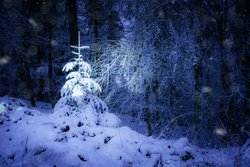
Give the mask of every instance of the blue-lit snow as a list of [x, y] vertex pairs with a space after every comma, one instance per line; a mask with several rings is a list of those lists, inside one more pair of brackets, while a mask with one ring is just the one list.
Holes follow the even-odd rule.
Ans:
[[[198, 148], [190, 144], [187, 138], [181, 138], [177, 140], [158, 140], [152, 137], [147, 137], [127, 127], [117, 127], [120, 123], [118, 118], [113, 114], [107, 112], [99, 113], [90, 105], [82, 106], [77, 112], [65, 114], [67, 107], [58, 105], [54, 113], [42, 111], [38, 109], [32, 108], [25, 102], [21, 100], [4, 96], [0, 100], [1, 105], [0, 124], [0, 135], [1, 139], [0, 146], [0, 166], [37, 166], [50, 167], [55, 165], [60, 167], [77, 166], [103, 167], [136, 166], [146, 167], [161, 166], [175, 167], [184, 166], [235, 166], [235, 160], [239, 154], [239, 148], [215, 149], [211, 150]], [[249, 163], [250, 148], [246, 148], [241, 156]], [[40, 108], [44, 109], [49, 108], [46, 104], [40, 103]], [[62, 99], [61, 104], [64, 103]]]

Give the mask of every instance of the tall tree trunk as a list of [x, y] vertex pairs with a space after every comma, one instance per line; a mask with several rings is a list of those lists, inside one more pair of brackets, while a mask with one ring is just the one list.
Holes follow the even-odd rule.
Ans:
[[32, 79], [31, 80], [30, 67], [30, 61], [26, 61], [24, 62], [25, 74], [26, 72], [25, 76], [27, 84], [27, 88], [26, 91], [28, 92], [24, 92], [25, 96], [30, 99], [31, 105], [31, 106], [35, 107], [36, 106], [36, 102], [34, 92], [34, 83]]
[[160, 132], [161, 122], [160, 116], [160, 112], [159, 105], [160, 107], [159, 100], [159, 84], [158, 80], [154, 80], [153, 83], [153, 87], [154, 85], [153, 90], [155, 98], [156, 106], [155, 113], [155, 117], [156, 127], [157, 133]]
[[231, 99], [230, 95], [231, 91], [230, 89], [231, 85], [231, 80], [232, 80], [230, 72], [229, 61], [227, 57], [227, 50], [226, 45], [227, 35], [227, 7], [226, 9], [227, 4], [227, 0], [226, 0], [222, 2], [221, 6], [222, 10], [220, 16], [221, 20], [219, 20], [219, 27], [218, 25], [219, 30], [218, 31], [220, 36], [219, 37], [221, 47], [222, 51], [221, 56], [222, 72], [221, 81], [222, 79], [223, 94], [221, 102], [221, 113], [223, 115], [222, 118], [225, 116], [226, 117], [230, 116], [228, 114]]
[[94, 38], [95, 36], [95, 42], [98, 41], [99, 37], [99, 30], [100, 22], [99, 24], [100, 20], [100, 6], [97, 1], [98, 0], [92, 0], [89, 2], [90, 4], [89, 3], [90, 7], [90, 12], [91, 20], [93, 28]]
[[195, 66], [195, 86], [194, 84], [195, 88], [195, 92], [194, 99], [195, 106], [194, 110], [195, 108], [194, 115], [194, 120], [193, 120], [195, 124], [198, 124], [200, 122], [201, 106], [201, 99], [202, 101], [201, 93], [202, 77], [202, 61], [200, 57], [196, 65]]
[[221, 19], [222, 17], [220, 28], [221, 28], [219, 32], [220, 32], [221, 36], [220, 40], [222, 48], [222, 65], [223, 69], [222, 76], [222, 81], [224, 90], [227, 91], [230, 89], [231, 81], [229, 65], [229, 61], [227, 57], [227, 51], [228, 49], [226, 47], [227, 38], [228, 34], [227, 33], [228, 29], [227, 22], [227, 7], [226, 9], [227, 4], [227, 0], [225, 0], [223, 5], [222, 6]]
[[52, 38], [53, 28], [51, 24], [52, 23], [48, 23], [49, 32], [48, 45], [48, 74], [49, 90], [49, 100], [52, 105], [53, 106], [54, 106], [56, 102], [55, 97], [54, 89], [53, 72], [53, 56], [52, 43], [51, 45]]
[[151, 121], [151, 117], [149, 107], [149, 101], [150, 91], [150, 87], [147, 82], [148, 81], [144, 80], [145, 92], [145, 111], [144, 120], [146, 121], [147, 125], [148, 132], [148, 136], [151, 136], [152, 134]]
[[101, 61], [100, 63], [99, 59], [102, 53], [102, 49], [100, 43], [100, 26], [101, 26], [100, 22], [101, 16], [101, 12], [102, 4], [97, 0], [88, 0], [87, 2], [88, 6], [90, 22], [90, 27], [93, 27], [92, 32], [94, 36], [95, 50], [95, 58], [96, 62], [95, 63], [97, 68], [96, 69], [96, 77], [99, 77], [100, 75]]
[[77, 9], [76, 0], [68, 0], [69, 12], [69, 21], [70, 37], [70, 44], [73, 45], [77, 45], [78, 43], [78, 28], [77, 13]]
[[[200, 55], [198, 55], [198, 60], [195, 66], [194, 67], [194, 73], [195, 82], [194, 86], [195, 90], [194, 99], [194, 109], [193, 122], [194, 124], [198, 124], [200, 123], [200, 119], [201, 111], [202, 105], [201, 107], [202, 99], [201, 92], [202, 82], [203, 74], [202, 76], [203, 69], [202, 56]], [[203, 1], [199, 0], [196, 3], [196, 4], [198, 7], [197, 11], [197, 15], [199, 23], [199, 24], [203, 24], [201, 22], [201, 18], [200, 18], [202, 6], [202, 2]], [[199, 26], [197, 35], [196, 39], [197, 41], [197, 43], [200, 47], [202, 44], [202, 36], [201, 27]], [[199, 53], [199, 50], [197, 50], [196, 53]], [[193, 25], [194, 28], [197, 25]], [[203, 54], [202, 50], [201, 53], [202, 54]], [[195, 24], [195, 23], [196, 22], [192, 23]]]

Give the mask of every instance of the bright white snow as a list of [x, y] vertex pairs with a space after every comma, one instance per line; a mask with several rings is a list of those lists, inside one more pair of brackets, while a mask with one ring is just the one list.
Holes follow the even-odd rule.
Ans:
[[[239, 157], [239, 148], [232, 148], [217, 150], [209, 150], [197, 148], [189, 143], [187, 138], [182, 138], [178, 140], [158, 140], [151, 137], [147, 137], [134, 131], [127, 127], [119, 127], [120, 121], [114, 114], [108, 112], [106, 104], [94, 96], [84, 99], [80, 99], [71, 102], [76, 104], [64, 104], [70, 102], [63, 98], [57, 103], [54, 113], [41, 112], [35, 109], [31, 109], [21, 100], [5, 96], [0, 99], [0, 135], [1, 139], [0, 146], [0, 167], [11, 166], [38, 166], [49, 167], [53, 166], [62, 167], [75, 166], [100, 167], [139, 166], [143, 167], [164, 166], [168, 167], [185, 166], [234, 166], [241, 162], [242, 166], [249, 164], [250, 160], [249, 154], [250, 149], [246, 148]], [[244, 161], [237, 161], [237, 158], [242, 158]]]

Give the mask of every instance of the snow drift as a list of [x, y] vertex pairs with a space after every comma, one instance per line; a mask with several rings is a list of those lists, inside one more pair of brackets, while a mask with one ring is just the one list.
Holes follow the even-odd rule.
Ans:
[[[72, 103], [76, 103], [77, 107], [69, 104], [65, 105], [67, 101], [63, 98], [57, 103], [54, 113], [46, 113], [30, 108], [21, 100], [7, 97], [0, 98], [0, 134], [1, 138], [0, 147], [0, 166], [40, 166], [47, 167], [56, 166], [60, 167], [77, 166], [103, 167], [136, 166], [148, 167], [159, 166], [170, 166], [174, 167], [179, 166], [234, 166], [237, 149], [211, 150], [200, 149], [191, 145], [185, 137], [175, 141], [161, 140], [157, 140], [151, 137], [147, 137], [134, 131], [127, 127], [119, 127], [120, 120], [114, 115], [108, 112], [106, 105], [97, 98], [78, 99], [77, 101], [72, 101]], [[242, 155], [249, 164], [249, 147]]]

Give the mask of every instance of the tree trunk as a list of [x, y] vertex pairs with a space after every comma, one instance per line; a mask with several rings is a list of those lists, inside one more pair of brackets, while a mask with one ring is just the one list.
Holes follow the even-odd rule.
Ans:
[[222, 6], [222, 10], [220, 16], [221, 20], [218, 21], [219, 25], [218, 27], [220, 28], [218, 30], [219, 34], [219, 38], [222, 51], [221, 56], [222, 72], [221, 81], [222, 79], [223, 95], [221, 101], [221, 111], [222, 117], [227, 117], [229, 116], [228, 113], [230, 105], [231, 94], [230, 96], [231, 90], [230, 92], [231, 82], [232, 78], [231, 77], [228, 61], [229, 61], [227, 57], [227, 49], [225, 45], [228, 33], [227, 35], [227, 10], [226, 8], [227, 4], [227, 0], [224, 0]]
[[70, 37], [70, 44], [73, 45], [77, 45], [78, 43], [78, 28], [77, 13], [77, 9], [76, 0], [68, 0], [69, 12], [69, 21]]
[[37, 106], [36, 105], [36, 102], [34, 92], [34, 83], [31, 78], [30, 69], [30, 61], [25, 61], [24, 65], [26, 73], [26, 77], [27, 87], [26, 92], [24, 92], [25, 96], [30, 99], [31, 105], [33, 107]]
[[150, 90], [150, 86], [148, 85], [146, 80], [144, 80], [145, 92], [145, 113], [144, 118], [147, 124], [148, 134], [148, 136], [151, 136], [152, 134], [151, 121], [151, 117], [149, 107], [149, 100]]
[[[90, 16], [90, 27], [93, 27], [92, 32], [94, 36], [95, 49], [95, 63], [97, 68], [96, 69], [96, 77], [98, 78], [100, 76], [101, 68], [101, 61], [100, 63], [99, 59], [102, 53], [102, 49], [99, 41], [100, 39], [100, 29], [101, 9], [101, 4], [96, 0], [88, 0], [88, 5]], [[102, 94], [103, 96], [103, 93]]]
[[195, 66], [195, 83], [194, 87], [195, 85], [195, 90], [194, 101], [195, 105], [194, 114], [193, 120], [195, 124], [198, 124], [200, 122], [201, 106], [201, 99], [202, 101], [201, 93], [202, 77], [202, 61], [200, 57], [196, 65]]
[[52, 31], [52, 26], [49, 22], [48, 26], [49, 30], [48, 47], [48, 74], [49, 90], [49, 100], [52, 105], [53, 106], [54, 106], [56, 102], [55, 98], [54, 89], [53, 72], [53, 53], [51, 41], [52, 41], [52, 37], [53, 29]]
[[[201, 93], [202, 80], [203, 76], [202, 74], [203, 70], [202, 56], [200, 55], [198, 55], [198, 61], [194, 67], [194, 76], [195, 82], [194, 86], [195, 90], [194, 95], [194, 108], [193, 123], [197, 125], [198, 124], [200, 123], [201, 107], [202, 98]], [[199, 26], [197, 35], [196, 37], [197, 43], [200, 47], [202, 44], [202, 34], [201, 29], [202, 29], [200, 25]], [[199, 18], [198, 17], [199, 23], [199, 24], [203, 24], [200, 22], [202, 21], [200, 15], [201, 15], [200, 11], [201, 13], [200, 9], [202, 9], [202, 2], [203, 1], [199, 0], [196, 3], [196, 4], [198, 7], [197, 14]], [[196, 53], [199, 53], [199, 50], [197, 50]], [[193, 25], [194, 28], [197, 25]], [[203, 54], [203, 52], [200, 53]], [[194, 22], [193, 24], [195, 24]]]
[[[156, 124], [156, 129], [157, 133], [160, 132], [160, 128], [161, 124], [159, 106], [159, 83], [157, 79], [156, 78], [153, 82], [153, 91], [155, 99], [156, 106], [155, 115], [155, 120], [154, 120]], [[157, 76], [156, 73], [155, 76]]]
[[90, 16], [93, 28], [94, 38], [95, 36], [95, 43], [99, 38], [99, 30], [100, 22], [99, 24], [100, 20], [100, 4], [99, 6], [97, 0], [92, 0], [89, 2], [90, 8], [89, 6], [90, 10]]

